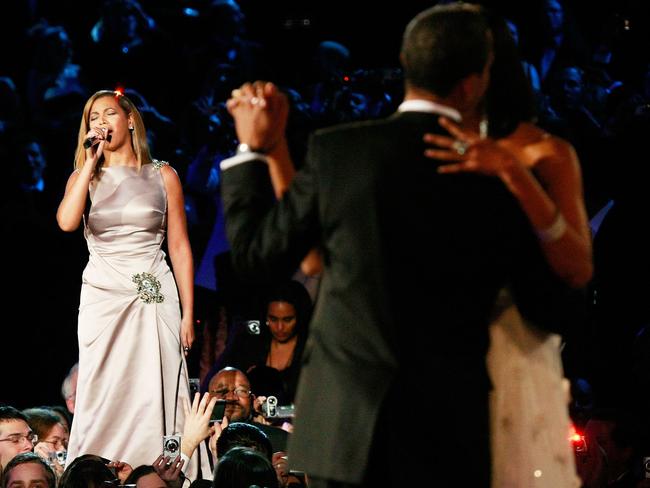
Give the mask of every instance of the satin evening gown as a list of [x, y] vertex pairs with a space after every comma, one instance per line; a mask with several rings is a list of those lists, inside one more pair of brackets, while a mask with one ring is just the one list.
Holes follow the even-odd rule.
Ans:
[[507, 292], [503, 291], [500, 297], [496, 318], [490, 327], [490, 347], [487, 358], [488, 369], [493, 386], [490, 400], [492, 469], [492, 488], [578, 488], [581, 484], [576, 472], [574, 454], [569, 440], [571, 423], [568, 410], [569, 396], [569, 383], [564, 377], [560, 349], [561, 339], [559, 335], [545, 332], [535, 328], [524, 320]]
[[[78, 456], [88, 453], [129, 463], [133, 467], [152, 463], [162, 452], [162, 435], [181, 434], [184, 421], [183, 403], [189, 400], [188, 374], [180, 340], [181, 313], [176, 284], [161, 247], [165, 236], [167, 200], [161, 169], [162, 163], [155, 161], [140, 168], [121, 166], [103, 168], [99, 177], [92, 180], [89, 190], [92, 203], [84, 231], [89, 251], [89, 261], [83, 273], [78, 322], [79, 372], [75, 410], [68, 451], [68, 463]], [[193, 480], [197, 475], [200, 456], [196, 454], [189, 465], [182, 470]], [[212, 477], [204, 449], [200, 454], [204, 477]]]

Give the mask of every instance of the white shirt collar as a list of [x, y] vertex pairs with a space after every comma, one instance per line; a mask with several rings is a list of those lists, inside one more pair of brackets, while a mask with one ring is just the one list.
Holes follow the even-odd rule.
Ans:
[[462, 117], [459, 111], [451, 107], [447, 106], [427, 100], [419, 99], [410, 99], [402, 102], [398, 108], [398, 112], [417, 112], [436, 113], [447, 117], [457, 122], [462, 122]]

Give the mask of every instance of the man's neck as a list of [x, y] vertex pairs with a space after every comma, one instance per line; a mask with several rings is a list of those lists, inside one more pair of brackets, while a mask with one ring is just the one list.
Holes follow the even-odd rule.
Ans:
[[415, 100], [424, 100], [456, 109], [460, 114], [464, 125], [465, 121], [472, 121], [476, 120], [476, 109], [469, 110], [467, 106], [459, 101], [457, 96], [453, 95], [453, 94], [447, 97], [440, 97], [426, 90], [415, 87], [406, 87], [404, 98], [404, 101]]

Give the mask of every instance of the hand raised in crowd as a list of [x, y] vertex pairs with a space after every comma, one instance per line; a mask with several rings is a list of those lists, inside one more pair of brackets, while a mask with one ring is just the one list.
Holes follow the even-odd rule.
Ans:
[[271, 421], [270, 423], [263, 414], [262, 406], [265, 402], [267, 398], [266, 396], [256, 396], [253, 405], [253, 421], [258, 423], [267, 425], [271, 425]]
[[127, 463], [121, 461], [112, 461], [107, 464], [108, 468], [113, 468], [115, 472], [117, 477], [122, 485], [125, 481], [133, 471], [132, 466]]
[[180, 488], [182, 485], [185, 478], [182, 475], [182, 468], [185, 461], [179, 455], [172, 461], [169, 456], [160, 455], [152, 464], [153, 469], [169, 488]]
[[279, 486], [283, 487], [287, 485], [289, 475], [289, 471], [288, 460], [286, 452], [279, 451], [272, 454], [272, 464], [277, 476], [278, 480]]
[[227, 102], [227, 109], [234, 119], [236, 132], [240, 143], [248, 145], [252, 150], [262, 152], [270, 152], [282, 141], [284, 140], [289, 108], [287, 97], [273, 83], [257, 81], [253, 83], [246, 83], [238, 89], [233, 90], [231, 98]]
[[33, 452], [43, 459], [54, 471], [58, 479], [63, 473], [64, 469], [64, 465], [63, 465], [57, 461], [56, 451], [54, 447], [50, 444], [42, 441], [37, 443], [34, 447]]
[[214, 433], [214, 429], [209, 422], [212, 411], [217, 399], [210, 397], [209, 393], [205, 393], [201, 399], [200, 393], [196, 393], [190, 408], [187, 404], [183, 405], [185, 416], [185, 422], [181, 442], [181, 452], [190, 458], [200, 443]]
[[475, 131], [461, 129], [457, 124], [442, 116], [439, 120], [440, 125], [450, 133], [452, 137], [436, 134], [424, 134], [423, 141], [438, 147], [425, 150], [425, 157], [451, 162], [438, 167], [438, 173], [475, 172], [499, 177], [503, 176], [515, 165], [520, 164], [512, 153], [499, 142], [487, 137], [483, 138]]

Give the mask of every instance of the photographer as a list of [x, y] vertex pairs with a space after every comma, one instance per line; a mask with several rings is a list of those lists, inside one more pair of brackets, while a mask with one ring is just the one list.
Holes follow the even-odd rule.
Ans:
[[[244, 446], [257, 450], [271, 461], [276, 472], [281, 487], [292, 481], [299, 480], [288, 471], [286, 452], [275, 447], [266, 432], [277, 433], [276, 431], [287, 433], [280, 429], [259, 423], [240, 419], [240, 412], [248, 412], [247, 419], [251, 416], [250, 408], [246, 409], [230, 404], [230, 412], [228, 413], [228, 404], [221, 422], [212, 420], [214, 408], [217, 403], [217, 397], [204, 394], [202, 398], [196, 393], [191, 408], [185, 410], [186, 421], [182, 437], [181, 450], [181, 458], [186, 461], [191, 458], [195, 451], [205, 440], [209, 438], [208, 444], [215, 464], [223, 455], [233, 447]], [[231, 376], [234, 372], [241, 376], [238, 380], [244, 379], [243, 373], [228, 367], [221, 376], [222, 379]], [[286, 437], [283, 442], [286, 446]]]
[[38, 441], [34, 447], [34, 453], [41, 457], [52, 469], [59, 478], [63, 473], [66, 459], [69, 434], [67, 429], [60, 421], [59, 417], [51, 410], [44, 408], [31, 408], [23, 411], [32, 430], [38, 437]]

